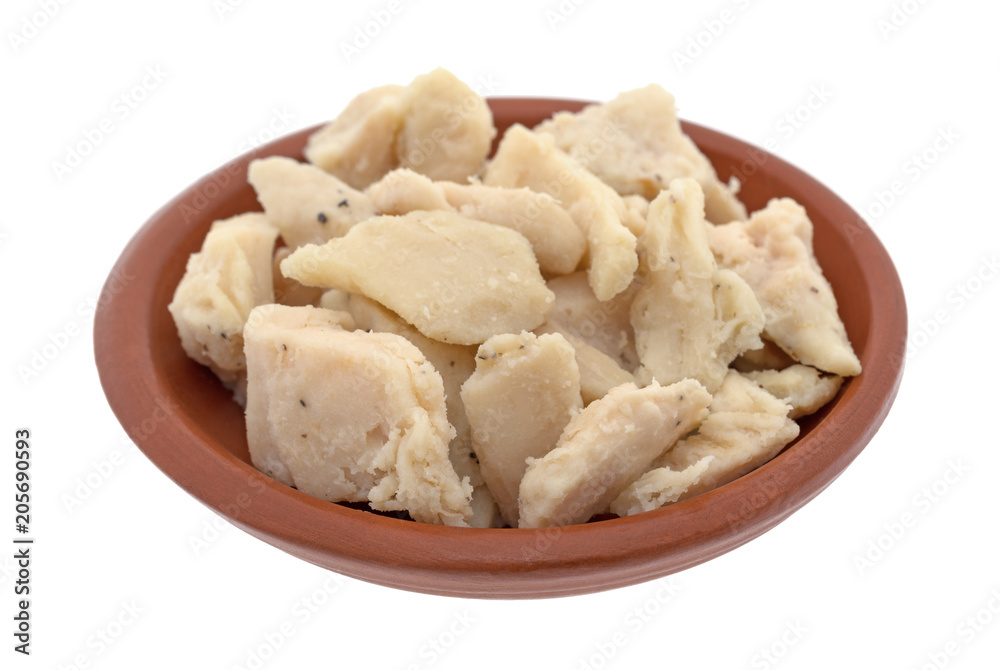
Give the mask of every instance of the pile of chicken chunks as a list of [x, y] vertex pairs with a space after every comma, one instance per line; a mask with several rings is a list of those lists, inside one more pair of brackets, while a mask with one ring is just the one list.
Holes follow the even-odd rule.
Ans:
[[212, 370], [246, 409], [247, 438], [254, 467], [283, 483], [330, 502], [365, 502], [374, 510], [404, 512], [418, 522], [480, 527], [545, 527], [583, 523], [600, 514], [630, 515], [655, 509], [731, 482], [771, 459], [800, 433], [796, 419], [823, 407], [862, 366], [849, 343], [832, 291], [812, 252], [812, 224], [801, 205], [781, 197], [751, 215], [679, 126], [673, 97], [657, 85], [623, 93], [610, 102], [558, 114], [534, 128], [510, 126], [488, 160], [496, 131], [486, 102], [452, 74], [439, 68], [403, 86], [383, 86], [358, 95], [334, 121], [310, 137], [302, 162], [283, 157], [255, 159], [247, 174], [263, 210], [214, 222], [200, 251], [192, 255], [169, 308], [187, 355]]

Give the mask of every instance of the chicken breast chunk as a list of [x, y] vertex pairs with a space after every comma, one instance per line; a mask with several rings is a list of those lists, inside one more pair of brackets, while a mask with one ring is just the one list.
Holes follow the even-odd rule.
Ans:
[[572, 274], [549, 279], [548, 286], [555, 296], [555, 304], [548, 321], [606, 354], [627, 371], [632, 372], [639, 364], [630, 317], [630, 308], [641, 282], [638, 276], [629, 288], [606, 301], [599, 301], [590, 286], [586, 274], [581, 271]]
[[835, 297], [813, 253], [813, 227], [803, 207], [787, 197], [770, 201], [766, 208], [754, 213], [748, 222], [737, 222], [708, 228], [708, 240], [720, 266], [734, 270], [750, 285], [765, 314], [765, 333], [794, 360], [840, 376], [853, 376], [861, 373], [861, 365], [848, 339], [844, 325], [839, 316]]
[[304, 152], [307, 160], [357, 189], [364, 189], [398, 166], [406, 167], [435, 179], [463, 181], [476, 173], [488, 155], [495, 132], [492, 114], [485, 100], [448, 71], [439, 68], [415, 78], [407, 87], [385, 86], [367, 91], [354, 98], [337, 118], [310, 137]]
[[308, 243], [321, 244], [332, 238], [342, 236], [355, 224], [375, 215], [375, 209], [370, 199], [364, 194], [352, 188], [336, 177], [314, 166], [283, 157], [270, 157], [251, 161], [248, 170], [248, 180], [254, 188], [270, 222], [278, 228], [286, 245], [294, 249]]
[[540, 458], [554, 448], [565, 426], [582, 407], [579, 372], [573, 348], [558, 334], [536, 336], [528, 331], [518, 335], [508, 334], [494, 336], [478, 347], [476, 372], [462, 386], [461, 395], [472, 431], [473, 445], [481, 467], [483, 476], [507, 524], [516, 527], [518, 522], [518, 489], [530, 458]]
[[278, 232], [263, 213], [249, 213], [214, 222], [200, 250], [189, 257], [185, 272], [168, 307], [177, 328], [183, 348], [189, 357], [213, 370], [219, 379], [236, 392], [237, 401], [243, 400], [242, 387], [245, 382], [246, 362], [243, 349], [243, 330], [252, 309], [258, 305], [274, 302], [272, 267], [272, 254]]
[[266, 305], [255, 309], [245, 329], [248, 369], [247, 435], [253, 464], [267, 474], [310, 495], [334, 502], [367, 500], [374, 510], [406, 511], [417, 521], [450, 525], [468, 525], [472, 487], [458, 477], [448, 457], [448, 444], [454, 433], [447, 420], [442, 379], [419, 350], [402, 337], [387, 333], [348, 332], [338, 326], [336, 313], [319, 308]]
[[815, 368], [799, 364], [795, 364], [781, 370], [767, 370], [746, 372], [744, 375], [766, 389], [769, 393], [782, 400], [791, 407], [789, 417], [794, 419], [811, 414], [828, 403], [838, 392], [843, 382], [843, 378], [837, 375], [823, 374]]
[[379, 303], [360, 295], [349, 295], [346, 307], [359, 329], [376, 332], [391, 333], [404, 337], [421, 351], [442, 378], [448, 419], [456, 433], [449, 444], [449, 457], [459, 477], [466, 479], [473, 487], [472, 505], [475, 511], [468, 524], [475, 527], [491, 527], [496, 515], [489, 510], [493, 500], [484, 482], [472, 443], [471, 431], [460, 393], [461, 386], [476, 369], [476, 347], [450, 344], [427, 338], [396, 314]]
[[521, 483], [519, 495], [520, 527], [560, 526], [585, 522], [595, 514], [604, 511], [615, 498], [677, 440], [698, 426], [705, 417], [711, 397], [698, 381], [687, 379], [668, 386], [652, 385], [639, 389], [632, 384], [626, 384], [611, 390], [605, 397], [590, 404], [567, 425], [556, 447], [541, 459], [531, 461]]
[[586, 239], [567, 212], [549, 195], [535, 192], [527, 188], [507, 188], [486, 186], [480, 183], [462, 184], [446, 181], [435, 182], [422, 175], [407, 169], [400, 169], [387, 174], [383, 179], [369, 187], [368, 191], [380, 212], [387, 214], [405, 214], [415, 210], [433, 210], [438, 209], [457, 212], [466, 217], [510, 228], [524, 235], [531, 244], [542, 273], [549, 276], [571, 273], [579, 264], [586, 249]]
[[589, 255], [588, 279], [595, 294], [600, 300], [608, 300], [628, 287], [638, 266], [635, 237], [623, 222], [627, 216], [627, 210], [621, 196], [565, 153], [556, 147], [551, 136], [536, 134], [518, 123], [508, 129], [485, 173], [483, 182], [487, 185], [514, 188], [526, 187], [534, 191], [552, 196], [563, 206], [586, 237]]
[[399, 100], [404, 87], [396, 85], [388, 85], [371, 89], [356, 96], [334, 120], [310, 136], [303, 153], [309, 162], [337, 177], [356, 189], [363, 189], [400, 164], [396, 150], [396, 140], [402, 121], [402, 113]]
[[399, 164], [436, 180], [448, 180], [463, 182], [477, 172], [489, 153], [496, 132], [491, 111], [485, 100], [462, 81], [446, 70], [439, 68], [417, 77], [401, 92], [399, 103], [402, 122], [396, 141], [396, 150]]
[[651, 201], [676, 178], [694, 178], [705, 192], [707, 219], [715, 224], [746, 219], [746, 209], [730, 188], [720, 182], [709, 160], [682, 130], [677, 116], [674, 97], [658, 85], [654, 84], [644, 88], [623, 92], [610, 102], [588, 106], [578, 113], [561, 112], [536, 127], [537, 132], [551, 135], [559, 148], [567, 152], [622, 195], [640, 195]]
[[642, 384], [654, 380], [667, 384], [686, 378], [698, 379], [712, 393], [720, 386], [730, 364], [741, 352], [763, 346], [759, 336], [764, 324], [764, 316], [749, 286], [735, 273], [717, 268], [707, 241], [701, 188], [693, 179], [675, 180], [650, 206], [647, 227], [641, 239], [644, 264], [648, 272], [647, 280], [638, 290], [630, 312], [637, 350], [642, 364], [635, 376]]
[[729, 372], [717, 393], [713, 396], [708, 415], [698, 428], [697, 433], [682, 440], [657, 459], [651, 469], [626, 488], [611, 505], [611, 511], [622, 516], [658, 508], [664, 504], [688, 498], [731, 482], [770, 460], [799, 434], [799, 425], [788, 417], [789, 406], [734, 370]]
[[532, 329], [542, 324], [551, 310], [555, 298], [545, 284], [527, 239], [515, 231], [441, 211], [417, 211], [400, 217], [380, 216], [356, 225], [344, 237], [331, 240], [322, 246], [308, 245], [297, 250], [281, 264], [282, 273], [303, 284], [360, 293], [388, 307], [428, 337], [453, 344], [479, 344], [495, 334]]

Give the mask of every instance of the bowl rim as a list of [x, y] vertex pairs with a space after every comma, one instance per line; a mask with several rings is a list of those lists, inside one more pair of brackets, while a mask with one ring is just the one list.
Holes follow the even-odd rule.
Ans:
[[[226, 170], [243, 169], [252, 158], [283, 154], [274, 147], [292, 138], [303, 139], [325, 124], [306, 128], [245, 153], [199, 179], [157, 210], [129, 241], [109, 274], [102, 298], [117, 276], [134, 277], [126, 288], [99, 302], [94, 318], [94, 351], [101, 384], [112, 410], [133, 441], [154, 464], [184, 490], [243, 530], [311, 563], [373, 583], [424, 593], [491, 598], [536, 598], [586, 593], [638, 583], [683, 570], [728, 552], [771, 529], [824, 490], [866, 446], [887, 416], [902, 379], [907, 324], [903, 290], [893, 263], [875, 234], [847, 203], [810, 175], [765, 150], [695, 123], [681, 121], [685, 131], [705, 153], [733, 144], [767, 154], [768, 172], [784, 180], [806, 181], [818, 193], [811, 206], [840, 212], [871, 297], [871, 318], [861, 375], [848, 381], [835, 409], [791, 447], [761, 467], [725, 486], [645, 514], [558, 528], [528, 529], [453, 528], [400, 520], [322, 501], [272, 480], [232, 454], [204, 446], [209, 436], [170, 400], [171, 393], [153, 360], [151, 327], [157, 278], [147, 262], [184, 232], [169, 224], [180, 208]], [[487, 99], [496, 115], [514, 110], [577, 110], [589, 102], [569, 99], [504, 97]], [[229, 482], [254, 491], [253, 505], [235, 507]], [[153, 432], [135, 428], [157, 411], [166, 415]], [[243, 178], [221, 187], [219, 197], [247, 185]], [[298, 521], [291, 527], [287, 522], [289, 513]]]

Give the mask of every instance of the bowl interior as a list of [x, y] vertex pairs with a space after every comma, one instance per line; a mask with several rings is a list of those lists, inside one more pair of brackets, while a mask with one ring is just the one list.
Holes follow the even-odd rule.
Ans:
[[[113, 410], [137, 445], [167, 474], [190, 493], [249, 532], [308, 561], [369, 581], [425, 592], [484, 597], [537, 597], [594, 591], [659, 577], [717, 556], [768, 530], [824, 489], [866, 445], [889, 409], [901, 377], [906, 318], [901, 287], [891, 262], [873, 233], [842, 200], [803, 172], [757, 148], [695, 124], [684, 123], [685, 130], [710, 159], [723, 181], [734, 175], [741, 180], [740, 197], [751, 212], [764, 206], [771, 197], [788, 196], [803, 204], [815, 225], [815, 252], [839, 302], [841, 318], [866, 371], [846, 383], [835, 400], [818, 413], [802, 420], [801, 436], [773, 461], [728, 486], [654, 512], [561, 529], [523, 530], [450, 529], [403, 521], [313, 499], [260, 475], [250, 464], [243, 413], [213, 374], [184, 355], [167, 306], [184, 271], [188, 256], [199, 249], [212, 221], [261, 208], [245, 177], [249, 161], [279, 154], [303, 160], [302, 149], [313, 128], [292, 134], [237, 158], [197, 182], [154, 215], [130, 242], [114, 270], [138, 277], [123, 293], [101, 303], [95, 322], [95, 351], [102, 382]], [[514, 121], [531, 126], [559, 110], [577, 110], [585, 104], [577, 100], [491, 99], [499, 136]]]

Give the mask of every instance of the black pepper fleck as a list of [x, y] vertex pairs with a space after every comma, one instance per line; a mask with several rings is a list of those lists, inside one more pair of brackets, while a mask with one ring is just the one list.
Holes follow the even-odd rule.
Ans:
[[220, 337], [223, 339], [227, 339], [227, 337], [226, 333], [222, 332], [224, 333], [220, 333]]
[[320, 224], [326, 224], [328, 220], [328, 219], [324, 212], [320, 212], [317, 217], [318, 220]]
[[304, 407], [306, 407], [307, 406], [305, 401], [302, 399], [299, 400], [301, 406]]
[[347, 199], [344, 199], [338, 203], [338, 207], [349, 207], [349, 203]]
[[282, 348], [283, 351], [287, 351], [287, 346], [285, 344], [281, 344]]
[[811, 286], [810, 289], [813, 293], [819, 293], [819, 291], [817, 287]]
[[679, 426], [681, 423], [680, 419], [679, 421], [678, 419], [675, 424], [675, 427]]
[[673, 255], [669, 256], [671, 262], [676, 262], [673, 256], [671, 256]]

